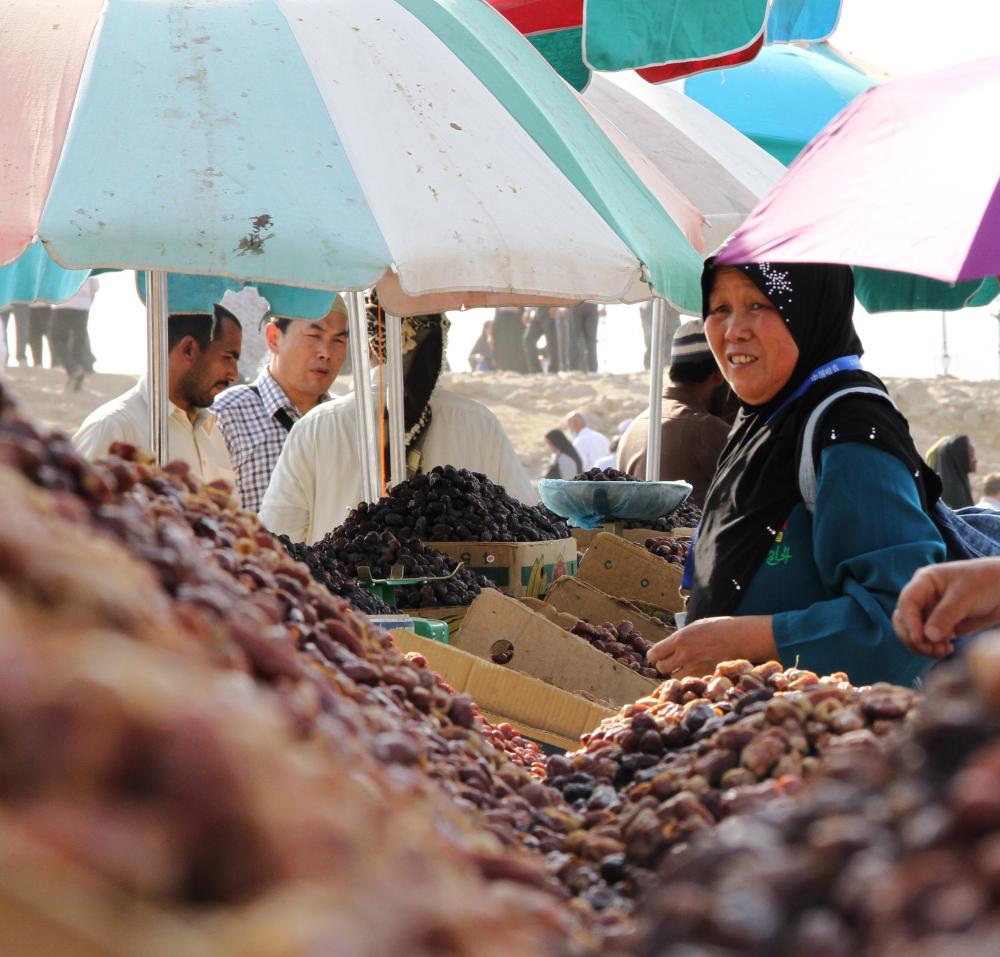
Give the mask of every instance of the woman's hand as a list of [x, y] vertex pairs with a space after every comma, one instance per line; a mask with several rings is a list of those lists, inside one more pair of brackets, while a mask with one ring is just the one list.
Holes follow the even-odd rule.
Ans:
[[952, 653], [954, 638], [1000, 624], [1000, 557], [938, 564], [921, 568], [902, 591], [892, 620], [896, 633], [910, 651], [930, 657], [940, 658]]
[[736, 659], [745, 659], [758, 663], [778, 658], [770, 616], [746, 616], [742, 617], [722, 617], [702, 619], [679, 630], [669, 637], [653, 645], [646, 656], [663, 675], [675, 677], [702, 677], [712, 674], [719, 662]]

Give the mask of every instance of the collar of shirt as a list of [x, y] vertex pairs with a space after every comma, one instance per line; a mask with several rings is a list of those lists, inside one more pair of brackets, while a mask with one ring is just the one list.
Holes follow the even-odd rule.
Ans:
[[[261, 371], [254, 383], [259, 391], [264, 410], [268, 418], [273, 418], [276, 412], [282, 409], [286, 410], [294, 421], [301, 418], [301, 414], [271, 373], [268, 366]], [[321, 404], [330, 398], [329, 394], [325, 394], [318, 400]]]
[[[168, 400], [168, 417], [178, 423], [193, 430], [200, 428], [208, 434], [215, 428], [216, 417], [209, 409], [201, 408], [196, 411], [194, 420], [191, 419], [185, 411]], [[142, 396], [147, 408], [149, 408], [149, 388], [147, 376], [143, 374], [137, 382], [137, 389]]]

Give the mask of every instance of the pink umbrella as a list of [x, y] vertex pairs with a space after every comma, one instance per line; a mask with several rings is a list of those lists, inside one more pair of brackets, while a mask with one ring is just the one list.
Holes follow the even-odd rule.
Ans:
[[872, 89], [858, 97], [820, 132], [734, 235], [719, 257], [723, 262], [775, 261], [844, 263], [912, 273], [952, 283], [1000, 274], [1000, 126], [995, 119], [1000, 98], [1000, 57], [988, 57], [936, 72], [897, 80]]

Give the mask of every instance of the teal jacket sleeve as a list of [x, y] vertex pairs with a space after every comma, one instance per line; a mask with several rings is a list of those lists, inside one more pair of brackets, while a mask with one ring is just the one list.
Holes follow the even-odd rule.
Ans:
[[896, 636], [890, 620], [900, 592], [918, 568], [945, 560], [946, 549], [939, 531], [921, 506], [917, 488], [905, 465], [892, 454], [856, 443], [828, 447], [822, 452], [813, 518], [813, 557], [825, 588], [838, 597], [815, 603], [801, 611], [781, 612], [773, 616], [774, 637], [783, 664], [807, 668], [821, 674], [843, 669], [857, 685], [883, 680], [908, 686], [927, 671], [933, 660], [911, 654]]

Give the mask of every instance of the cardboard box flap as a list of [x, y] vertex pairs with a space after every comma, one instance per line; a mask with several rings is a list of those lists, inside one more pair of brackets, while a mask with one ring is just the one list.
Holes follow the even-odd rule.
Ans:
[[595, 529], [589, 529], [571, 528], [572, 533], [577, 542], [579, 552], [585, 552], [593, 543], [597, 535], [604, 533], [612, 534], [625, 540], [641, 545], [649, 538], [673, 537], [691, 539], [694, 529], [677, 527], [670, 532], [645, 528], [621, 529], [617, 528], [613, 525], [606, 525]]
[[568, 750], [578, 748], [580, 737], [597, 727], [602, 720], [613, 715], [613, 710], [570, 693], [550, 686], [530, 676], [501, 667], [453, 646], [440, 644], [405, 631], [391, 633], [396, 644], [403, 652], [418, 652], [426, 658], [430, 666], [456, 690], [470, 695], [484, 714], [508, 721], [530, 736]]
[[584, 692], [620, 707], [646, 695], [658, 682], [638, 674], [578, 637], [517, 601], [493, 592], [484, 592], [474, 602], [453, 642], [459, 648], [508, 668], [525, 673], [569, 692]]
[[683, 573], [681, 568], [653, 555], [643, 547], [606, 533], [600, 533], [581, 560], [576, 577], [613, 596], [640, 601], [671, 612], [683, 611], [684, 605], [679, 591]]

